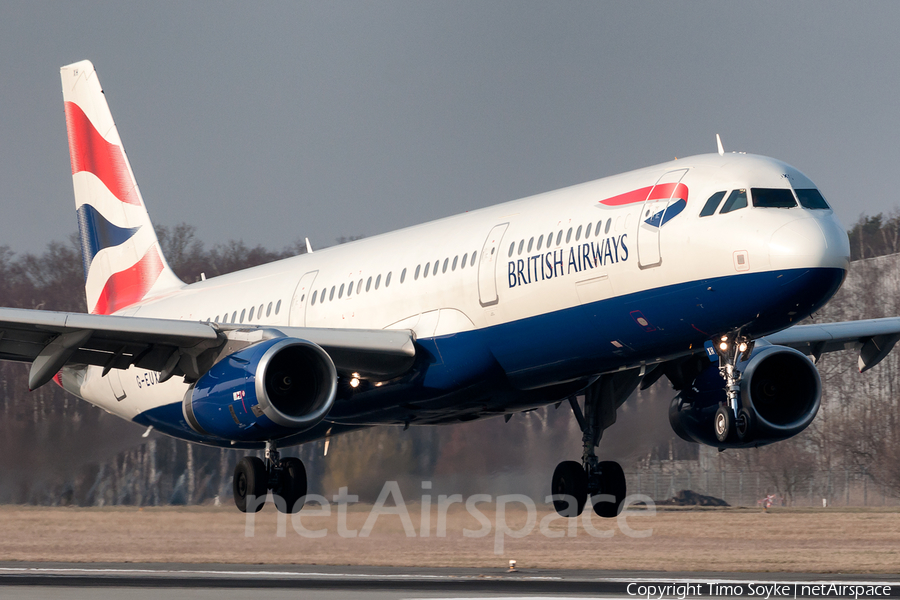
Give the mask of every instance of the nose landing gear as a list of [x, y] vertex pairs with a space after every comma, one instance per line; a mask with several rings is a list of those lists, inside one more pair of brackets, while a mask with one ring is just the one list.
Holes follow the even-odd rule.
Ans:
[[288, 513], [296, 513], [303, 507], [299, 500], [307, 494], [307, 479], [305, 467], [300, 459], [292, 457], [281, 459], [274, 442], [268, 441], [266, 445], [266, 459], [265, 463], [259, 458], [250, 456], [242, 458], [235, 467], [233, 482], [233, 493], [236, 506], [242, 512], [258, 512], [264, 507], [268, 490], [272, 491], [277, 511]]
[[716, 412], [714, 420], [715, 438], [722, 443], [732, 442], [736, 438], [741, 441], [747, 438], [751, 434], [753, 426], [753, 414], [747, 407], [741, 407], [740, 389], [741, 385], [741, 373], [735, 366], [740, 360], [748, 358], [753, 350], [754, 342], [748, 338], [740, 335], [731, 336], [725, 335], [713, 342], [716, 353], [719, 358], [719, 370], [725, 381], [726, 400], [721, 404]]

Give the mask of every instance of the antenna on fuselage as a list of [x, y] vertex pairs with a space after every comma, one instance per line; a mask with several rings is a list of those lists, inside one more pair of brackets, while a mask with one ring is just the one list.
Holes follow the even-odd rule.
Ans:
[[716, 134], [717, 150], [719, 155], [722, 156], [724, 155], [724, 148], [719, 134]]

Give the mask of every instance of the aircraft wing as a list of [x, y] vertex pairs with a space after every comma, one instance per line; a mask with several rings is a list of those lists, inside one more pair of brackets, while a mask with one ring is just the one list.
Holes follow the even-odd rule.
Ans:
[[823, 353], [849, 349], [859, 351], [858, 367], [861, 373], [875, 366], [888, 355], [900, 338], [900, 318], [896, 317], [887, 318], [817, 324], [799, 325], [762, 338], [773, 344], [791, 347], [810, 355], [817, 361]]
[[8, 308], [0, 308], [0, 360], [32, 362], [28, 388], [34, 389], [48, 382], [66, 364], [102, 365], [105, 373], [112, 369], [126, 369], [133, 365], [147, 370], [160, 371], [162, 381], [178, 374], [196, 380], [218, 359], [244, 345], [270, 337], [288, 336], [308, 340], [321, 346], [332, 358], [339, 373], [346, 374], [354, 373], [384, 379], [402, 374], [412, 366], [416, 354], [413, 333], [407, 330], [369, 330], [223, 325], [193, 321], [85, 314]]

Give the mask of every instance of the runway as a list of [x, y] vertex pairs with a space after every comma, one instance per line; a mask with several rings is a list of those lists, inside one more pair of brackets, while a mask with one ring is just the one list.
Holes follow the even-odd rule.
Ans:
[[767, 592], [771, 600], [780, 597], [850, 597], [900, 598], [900, 577], [872, 575], [855, 576], [804, 574], [691, 573], [623, 571], [543, 570], [459, 569], [209, 564], [136, 564], [34, 563], [0, 562], [0, 597], [13, 599], [40, 598], [140, 599], [157, 597], [164, 593], [180, 598], [246, 598], [249, 590], [264, 590], [267, 598], [296, 598], [300, 589], [305, 599], [364, 598], [391, 599], [395, 598], [552, 597], [660, 598], [699, 597], [706, 598], [765, 597]]

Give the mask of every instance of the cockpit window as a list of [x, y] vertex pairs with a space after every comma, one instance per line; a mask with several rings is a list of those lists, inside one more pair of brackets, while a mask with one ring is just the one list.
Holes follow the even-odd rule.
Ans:
[[700, 217], [704, 217], [713, 215], [724, 197], [726, 192], [724, 190], [713, 194], [707, 201], [700, 213]]
[[831, 209], [821, 194], [817, 189], [813, 188], [811, 189], [797, 189], [795, 191], [802, 207], [809, 209]]
[[790, 189], [752, 188], [753, 207], [776, 208], [790, 208], [798, 206]]
[[738, 189], [731, 192], [724, 204], [719, 214], [723, 214], [744, 208], [748, 206], [747, 193], [746, 189]]

